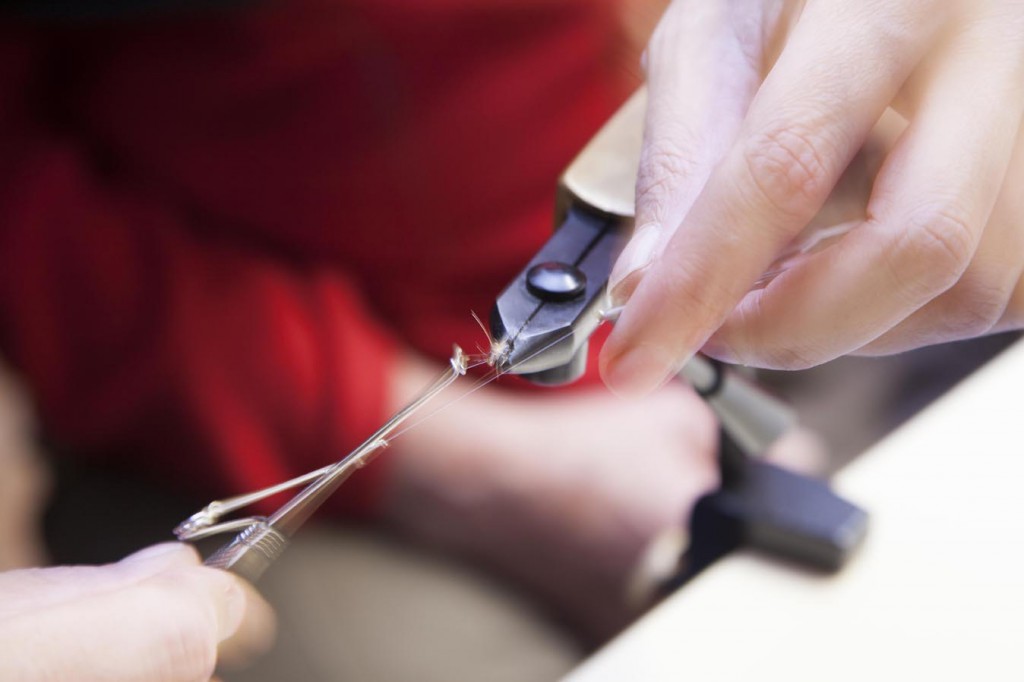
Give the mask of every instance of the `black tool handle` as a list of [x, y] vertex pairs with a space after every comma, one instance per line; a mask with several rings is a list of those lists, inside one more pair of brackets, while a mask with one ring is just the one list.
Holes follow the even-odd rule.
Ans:
[[865, 539], [868, 528], [868, 513], [836, 494], [825, 481], [798, 474], [760, 459], [750, 457], [722, 430], [719, 458], [722, 480], [719, 489], [705, 495], [697, 501], [690, 518], [690, 543], [678, 576], [668, 583], [667, 589], [678, 587], [730, 552], [741, 547], [749, 547], [824, 572], [837, 572], [852, 556]]

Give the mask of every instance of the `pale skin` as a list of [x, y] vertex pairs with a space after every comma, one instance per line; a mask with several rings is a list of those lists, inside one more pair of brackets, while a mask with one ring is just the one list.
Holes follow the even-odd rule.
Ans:
[[[649, 45], [645, 60], [650, 98], [638, 185], [636, 233], [612, 273], [612, 296], [626, 306], [602, 356], [602, 373], [610, 387], [622, 393], [645, 393], [666, 380], [698, 349], [729, 362], [776, 368], [807, 368], [845, 354], [879, 354], [1024, 327], [1024, 212], [1024, 4], [1018, 0], [821, 0], [765, 2], [758, 0], [678, 0], [669, 6]], [[864, 211], [843, 239], [796, 262], [762, 289], [751, 286], [824, 204], [843, 171], [886, 111], [896, 111], [907, 123], [876, 174]]]
[[[696, 497], [716, 484], [714, 420], [699, 399], [679, 384], [626, 404], [598, 391], [572, 395], [519, 395], [488, 388], [404, 435], [385, 454], [392, 469], [382, 514], [404, 531], [493, 567], [546, 597], [563, 617], [599, 639], [623, 625], [630, 616], [623, 596], [636, 560], [656, 532], [681, 525]], [[606, 376], [622, 361], [623, 349], [665, 347], [670, 363], [677, 363], [719, 330], [708, 350], [722, 357], [769, 365], [804, 364], [843, 351], [816, 340], [817, 325], [832, 324], [798, 312], [823, 305], [813, 298], [783, 320], [767, 312], [785, 312], [801, 282], [849, 276], [847, 287], [831, 295], [836, 301], [860, 292], [851, 273], [802, 263], [747, 300], [743, 295], [786, 242], [817, 209], [818, 193], [828, 194], [830, 180], [811, 182], [800, 152], [795, 168], [781, 174], [781, 185], [733, 186], [728, 159], [746, 159], [741, 141], [756, 140], [780, 100], [800, 113], [815, 112], [817, 103], [791, 99], [782, 74], [764, 78], [777, 55], [800, 35], [793, 29], [800, 7], [791, 3], [767, 13], [770, 2], [706, 0], [673, 5], [652, 42], [647, 63], [652, 99], [639, 189], [638, 226], [655, 225], [660, 232], [653, 266], [618, 269], [615, 284], [641, 285], [629, 303], [605, 356]], [[272, 634], [273, 615], [253, 590], [229, 574], [202, 567], [192, 549], [166, 545], [109, 566], [13, 571], [0, 575], [0, 678], [32, 680], [210, 680], [218, 659], [242, 658], [267, 646]], [[866, 235], [882, 231], [902, 205], [901, 177], [914, 171], [920, 143], [910, 134], [896, 144], [887, 172], [895, 189], [877, 197]], [[396, 409], [435, 375], [437, 368], [409, 355], [392, 375], [392, 407]], [[982, 227], [990, 235], [993, 224], [1022, 224], [999, 216], [1021, 216], [1018, 193], [1003, 190]], [[927, 301], [948, 301], [983, 253], [984, 234], [956, 279]], [[870, 245], [862, 237], [844, 247], [842, 263], [873, 268]], [[898, 349], [915, 335], [882, 333], [854, 349], [863, 352]], [[905, 87], [890, 99], [915, 124], [923, 103]], [[1020, 284], [995, 326], [1021, 325]], [[809, 95], [842, 95], [813, 87], [794, 56], [788, 73]], [[949, 181], [973, 179], [992, 162], [975, 160]], [[821, 354], [788, 350], [787, 339], [796, 333]], [[752, 202], [765, 187], [794, 205]], [[1022, 252], [1004, 240], [986, 249], [998, 257]], [[990, 136], [1009, 127], [992, 122], [964, 131]], [[786, 163], [764, 151], [764, 167], [778, 172]], [[714, 268], [725, 250], [738, 259], [736, 267]], [[904, 256], [929, 250], [908, 237]], [[926, 314], [916, 334], [932, 334], [936, 327]], [[848, 62], [838, 59], [817, 64], [826, 74]], [[809, 457], [806, 446], [784, 452], [791, 460]], [[868, 74], [864, 55], [845, 55]], [[982, 147], [961, 134], [955, 137], [966, 149]], [[819, 283], [803, 295], [829, 296]], [[763, 209], [779, 224], [754, 221]], [[708, 225], [749, 227], [736, 234]], [[658, 305], [670, 293], [681, 303]], [[857, 84], [843, 73], [842, 85]], [[626, 377], [641, 375], [627, 366]]]
[[[662, 530], [683, 527], [697, 497], [717, 486], [717, 426], [709, 407], [686, 386], [676, 383], [642, 398], [625, 402], [600, 387], [559, 393], [507, 391], [490, 384], [396, 439], [386, 453], [390, 484], [384, 503], [384, 517], [409, 534], [483, 564], [538, 594], [560, 617], [599, 642], [635, 617], [626, 602], [627, 584], [646, 545]], [[428, 384], [440, 369], [408, 354], [396, 369], [392, 395], [395, 409]], [[810, 471], [820, 464], [818, 443], [799, 436], [780, 443], [774, 454], [788, 465]], [[455, 383], [437, 402], [443, 405], [473, 384], [469, 381]]]
[[[677, 383], [642, 399], [625, 402], [598, 388], [563, 394], [518, 393], [488, 386], [399, 437], [380, 456], [387, 459], [389, 485], [381, 509], [382, 516], [405, 533], [484, 565], [532, 591], [578, 631], [598, 641], [625, 625], [635, 614], [625, 600], [628, 583], [647, 544], [662, 530], [682, 527], [696, 497], [716, 485], [716, 424], [707, 406], [687, 388]], [[273, 613], [251, 586], [226, 572], [201, 566], [194, 550], [184, 544], [158, 545], [110, 566], [15, 570], [0, 574], [0, 679], [39, 680], [209, 680], [218, 662], [243, 662], [268, 646], [273, 634]], [[441, 367], [408, 354], [396, 364], [391, 379], [391, 410], [397, 410], [435, 378]], [[780, 452], [784, 460], [813, 468], [816, 443], [792, 442]], [[433, 409], [465, 392], [474, 383], [466, 378], [441, 395]]]
[[[383, 513], [391, 522], [416, 537], [482, 563], [542, 596], [563, 618], [593, 638], [605, 637], [626, 623], [630, 615], [625, 602], [627, 580], [646, 543], [660, 530], [681, 525], [696, 497], [716, 484], [716, 427], [710, 411], [689, 389], [677, 384], [641, 400], [626, 403], [600, 388], [568, 393], [511, 392], [490, 385], [396, 439], [386, 453], [390, 484]], [[410, 355], [397, 367], [393, 401], [397, 407], [428, 383], [440, 369]], [[458, 382], [437, 401], [444, 404], [473, 383]]]
[[203, 567], [195, 550], [181, 543], [158, 544], [110, 565], [22, 568], [40, 563], [44, 556], [39, 520], [45, 503], [48, 472], [33, 444], [29, 403], [10, 375], [0, 368], [0, 570], [18, 568], [0, 573], [0, 679], [33, 682], [114, 682], [144, 680], [171, 682], [204, 682], [211, 679], [216, 663], [243, 664], [269, 646], [274, 634], [274, 614], [252, 587], [228, 573]]
[[[715, 425], [710, 412], [693, 393], [679, 384], [628, 405], [600, 389], [569, 395], [516, 394], [489, 386], [399, 437], [381, 456], [388, 460], [390, 486], [382, 503], [382, 516], [406, 533], [481, 563], [533, 591], [582, 632], [599, 640], [625, 624], [632, 615], [625, 601], [628, 580], [646, 544], [661, 530], [681, 526], [695, 498], [715, 484]], [[185, 544], [173, 543], [152, 547], [115, 564], [14, 570], [0, 573], [0, 679], [204, 682], [210, 679], [218, 662], [243, 663], [270, 645], [274, 629], [273, 612], [251, 586], [227, 572], [203, 567], [195, 551]], [[391, 379], [392, 409], [397, 410], [435, 378], [441, 367], [409, 354], [397, 364]], [[441, 395], [429, 410], [453, 399], [473, 384], [468, 377]], [[32, 518], [36, 502], [27, 509], [11, 504], [19, 519]]]
[[139, 680], [158, 682], [205, 682], [211, 679], [219, 657], [228, 661], [245, 659], [268, 647], [273, 636], [274, 620], [271, 610], [251, 587], [227, 572], [200, 566], [198, 555], [189, 546], [173, 543], [150, 547], [115, 564], [15, 570], [0, 574], [0, 680], [124, 682]]
[[45, 560], [45, 551], [42, 540], [41, 520], [50, 480], [49, 472], [32, 436], [35, 427], [28, 401], [23, 389], [4, 365], [0, 361], [0, 570], [38, 565]]

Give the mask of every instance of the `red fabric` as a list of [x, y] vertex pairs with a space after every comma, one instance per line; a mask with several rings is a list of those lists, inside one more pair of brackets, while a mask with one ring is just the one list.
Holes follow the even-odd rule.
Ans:
[[[482, 341], [469, 310], [486, 316], [494, 297], [549, 234], [556, 175], [623, 98], [624, 85], [609, 61], [615, 35], [612, 7], [592, 0], [359, 0], [303, 0], [193, 17], [75, 28], [6, 27], [0, 45], [0, 347], [31, 381], [50, 430], [76, 450], [130, 462], [214, 494], [263, 486], [337, 458], [379, 426], [385, 411], [387, 376], [398, 348], [407, 345], [435, 358], [446, 358], [454, 341], [470, 349]], [[386, 456], [353, 479], [339, 499], [364, 512], [372, 506]]]

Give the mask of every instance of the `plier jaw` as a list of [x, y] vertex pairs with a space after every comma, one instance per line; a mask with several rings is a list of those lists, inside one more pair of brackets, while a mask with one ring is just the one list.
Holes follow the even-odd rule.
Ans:
[[577, 380], [585, 369], [589, 338], [600, 323], [608, 277], [624, 238], [623, 232], [626, 222], [621, 217], [600, 213], [590, 208], [571, 206], [566, 212], [562, 225], [501, 294], [492, 310], [490, 321], [492, 337], [495, 341], [492, 356], [499, 371], [523, 375], [535, 383], [553, 385], [568, 383]]
[[489, 318], [493, 343], [492, 360], [499, 371], [520, 374], [536, 383], [552, 385], [574, 382], [585, 370], [589, 337], [601, 322], [605, 298], [604, 294], [610, 271], [633, 223], [634, 189], [641, 144], [642, 121], [646, 103], [642, 89], [621, 108], [566, 169], [559, 184], [554, 235], [499, 296]]

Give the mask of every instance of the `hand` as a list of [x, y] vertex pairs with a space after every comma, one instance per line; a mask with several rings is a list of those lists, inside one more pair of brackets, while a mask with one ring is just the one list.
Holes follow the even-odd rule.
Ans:
[[[667, 10], [648, 48], [647, 65], [650, 98], [638, 187], [636, 232], [612, 275], [613, 296], [628, 302], [602, 356], [602, 371], [610, 386], [621, 391], [645, 392], [661, 382], [699, 348], [726, 361], [780, 368], [808, 367], [847, 353], [887, 352], [1024, 325], [1024, 192], [1024, 147], [1020, 134], [1024, 104], [1024, 3], [1008, 0], [814, 0], [765, 3], [760, 0], [677, 1]], [[821, 208], [843, 171], [884, 112], [892, 106], [908, 123], [879, 171], [864, 216], [842, 239], [797, 261], [763, 289], [750, 287]]]
[[7, 369], [0, 362], [0, 571], [42, 564], [45, 559], [44, 543], [42, 535], [41, 521], [50, 485], [50, 473], [33, 441], [32, 435], [34, 426], [28, 408], [29, 400]]
[[109, 682], [143, 680], [186, 682], [210, 680], [218, 657], [218, 645], [236, 657], [267, 647], [273, 632], [273, 614], [252, 588], [227, 572], [200, 566], [195, 551], [177, 543], [153, 546], [112, 565], [18, 570], [0, 574], [0, 679], [63, 681], [104, 680]]
[[[385, 514], [402, 529], [432, 543], [480, 561], [538, 593], [566, 619], [594, 638], [605, 637], [629, 621], [625, 597], [628, 579], [647, 542], [665, 528], [682, 526], [696, 497], [716, 485], [716, 429], [712, 415], [700, 399], [682, 385], [673, 385], [638, 401], [622, 401], [602, 390], [551, 394], [517, 394], [487, 386], [399, 437], [386, 454], [391, 471]], [[413, 372], [395, 407], [429, 382], [432, 371]]]

